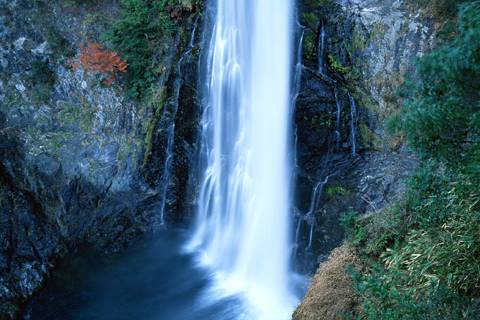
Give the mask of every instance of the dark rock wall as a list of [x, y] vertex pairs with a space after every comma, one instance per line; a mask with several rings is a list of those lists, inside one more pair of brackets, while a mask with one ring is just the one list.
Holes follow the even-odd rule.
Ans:
[[193, 204], [193, 196], [190, 192], [192, 168], [197, 148], [198, 128], [201, 115], [200, 97], [197, 90], [199, 57], [202, 43], [201, 44], [203, 22], [198, 15], [192, 15], [183, 22], [187, 26], [177, 36], [177, 41], [181, 49], [177, 50], [177, 55], [170, 74], [163, 84], [166, 98], [160, 118], [152, 123], [152, 151], [146, 159], [144, 164], [143, 173], [150, 185], [161, 193], [162, 200], [159, 205], [159, 209], [164, 216], [164, 223], [185, 223], [185, 218]]
[[[412, 12], [405, 0], [302, 0], [300, 8], [300, 21], [305, 26], [304, 63], [311, 66], [319, 61], [319, 55], [326, 61], [329, 78], [336, 80], [337, 97], [342, 96], [341, 108], [346, 111], [341, 113], [341, 148], [335, 148], [329, 161], [311, 167], [301, 166], [305, 180], [299, 179], [299, 190], [305, 192], [305, 198], [298, 197], [299, 207], [308, 202], [308, 190], [312, 189], [313, 181], [323, 181], [325, 175], [330, 175], [323, 188], [317, 204], [313, 205], [314, 219], [307, 217], [301, 225], [300, 237], [304, 248], [309, 236], [309, 222], [314, 222], [313, 244], [310, 250], [303, 249], [304, 256], [297, 254], [297, 258], [303, 258], [305, 271], [312, 272], [319, 262], [323, 262], [312, 281], [306, 297], [294, 313], [294, 319], [329, 319], [340, 313], [347, 313], [357, 306], [356, 295], [350, 284], [333, 286], [330, 292], [328, 286], [331, 276], [326, 273], [330, 265], [337, 263], [344, 277], [344, 269], [353, 262], [341, 262], [336, 250], [331, 254], [331, 250], [343, 242], [343, 232], [339, 221], [344, 212], [353, 211], [360, 215], [381, 215], [404, 196], [406, 180], [417, 165], [417, 160], [401, 139], [390, 136], [385, 128], [385, 121], [389, 116], [398, 112], [402, 102], [397, 93], [408, 75], [414, 72], [414, 59], [426, 52], [434, 45], [434, 38], [439, 26], [434, 24], [425, 12], [419, 11]], [[352, 147], [351, 130], [351, 99], [355, 100], [357, 110], [356, 127], [357, 155], [347, 154], [345, 148]], [[326, 34], [324, 54], [319, 54], [322, 25]], [[306, 119], [299, 117], [296, 125], [301, 128]], [[300, 104], [298, 113], [306, 108]], [[333, 106], [321, 109], [333, 111]], [[345, 142], [345, 134], [351, 136]], [[318, 137], [315, 141], [326, 141]], [[343, 245], [340, 250], [348, 249]], [[344, 295], [346, 289], [350, 294]]]
[[400, 198], [405, 186], [405, 180], [416, 166], [416, 160], [402, 142], [389, 136], [384, 127], [385, 118], [399, 110], [401, 103], [395, 94], [405, 79], [405, 74], [413, 70], [413, 59], [432, 46], [435, 27], [426, 16], [418, 12], [410, 12], [404, 1], [320, 1], [304, 0], [299, 3], [299, 20], [303, 33], [303, 71], [295, 118], [297, 137], [297, 182], [295, 236], [296, 240], [295, 255], [303, 272], [313, 272], [318, 264], [326, 258], [332, 249], [340, 245], [344, 236], [340, 221], [345, 212], [354, 211], [360, 214], [376, 214]]
[[[314, 272], [320, 256], [327, 254], [343, 240], [343, 232], [338, 219], [346, 208], [351, 204], [351, 200], [342, 206], [331, 206], [327, 209], [329, 200], [327, 194], [332, 186], [342, 186], [342, 190], [346, 190], [345, 178], [358, 160], [363, 151], [352, 131], [352, 111], [345, 77], [331, 66], [328, 59], [329, 54], [346, 56], [340, 47], [334, 47], [334, 43], [350, 33], [351, 26], [345, 23], [346, 19], [337, 13], [338, 7], [332, 4], [327, 5], [313, 1], [304, 1], [299, 4], [299, 21], [303, 33], [302, 56], [303, 67], [299, 93], [296, 103], [295, 115], [297, 156], [296, 197], [296, 219], [294, 225], [296, 246], [294, 251], [300, 272]], [[356, 130], [356, 119], [361, 116], [361, 109], [353, 113], [354, 129]], [[354, 142], [356, 150], [353, 155]]]
[[[0, 320], [14, 317], [23, 303], [42, 286], [59, 259], [73, 253], [80, 247], [93, 247], [107, 253], [118, 252], [143, 235], [160, 227], [160, 209], [164, 203], [168, 220], [178, 221], [183, 208], [191, 158], [194, 151], [195, 127], [199, 111], [196, 100], [196, 63], [198, 52], [197, 37], [190, 43], [192, 30], [201, 24], [196, 11], [189, 10], [177, 18], [175, 37], [165, 39], [165, 50], [161, 52], [164, 70], [158, 81], [158, 89], [164, 93], [152, 102], [134, 102], [124, 99], [122, 79], [107, 87], [97, 76], [72, 67], [82, 42], [101, 42], [101, 36], [108, 24], [115, 20], [119, 13], [118, 1], [8, 1], [0, 0], [0, 312]], [[173, 127], [174, 138], [171, 144], [171, 175], [162, 181], [167, 145], [164, 132]], [[154, 103], [162, 106], [157, 113]], [[154, 134], [148, 135], [149, 128]]]

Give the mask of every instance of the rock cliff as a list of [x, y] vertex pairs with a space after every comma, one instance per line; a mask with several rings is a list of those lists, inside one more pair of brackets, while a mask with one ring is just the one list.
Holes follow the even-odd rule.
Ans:
[[[139, 237], [160, 227], [165, 198], [185, 198], [174, 194], [183, 192], [185, 175], [181, 168], [188, 168], [194, 141], [191, 124], [195, 122], [196, 110], [194, 106], [196, 77], [194, 51], [198, 39], [190, 37], [199, 20], [191, 9], [176, 18], [176, 31], [172, 37], [165, 39], [165, 50], [159, 52], [164, 68], [158, 78], [158, 91], [164, 91], [163, 98], [153, 102], [164, 103], [159, 108], [152, 102], [127, 100], [124, 94], [125, 89], [121, 77], [110, 86], [97, 75], [75, 66], [81, 47], [90, 42], [102, 42], [102, 35], [119, 14], [119, 1], [0, 1], [0, 272], [0, 318], [7, 319], [16, 316], [21, 305], [41, 287], [58, 260], [82, 246], [93, 246], [105, 252], [117, 252]], [[173, 178], [164, 176], [153, 169], [163, 170], [166, 165], [173, 168]], [[174, 162], [164, 157], [168, 148], [175, 154]], [[174, 128], [175, 132], [169, 133], [167, 128]], [[174, 133], [176, 141], [170, 140]], [[163, 190], [159, 184], [167, 186]]]
[[[405, 74], [412, 72], [415, 57], [420, 56], [432, 47], [438, 26], [422, 12], [411, 10], [407, 1], [358, 1], [354, 0], [338, 1], [305, 1], [300, 6], [300, 22], [304, 27], [304, 82], [297, 106], [297, 119], [299, 154], [299, 191], [298, 207], [305, 206], [299, 211], [308, 213], [300, 221], [300, 240], [313, 250], [304, 254], [318, 263], [325, 262], [332, 250], [343, 242], [343, 233], [339, 220], [344, 213], [351, 211], [366, 215], [377, 214], [400, 198], [405, 190], [405, 180], [417, 164], [417, 160], [401, 140], [391, 138], [385, 129], [385, 119], [399, 110], [401, 103], [397, 93], [405, 79]], [[355, 307], [346, 305], [355, 301], [354, 293], [348, 298], [343, 311], [330, 304], [327, 295], [338, 289], [338, 294], [349, 290], [351, 284], [339, 283], [335, 290], [328, 286], [329, 279], [325, 278], [331, 265], [335, 265], [345, 277], [345, 267], [350, 264], [337, 253], [332, 255], [329, 261], [323, 264], [314, 278], [308, 294], [295, 314], [295, 319], [336, 319], [336, 315], [331, 313], [330, 307], [340, 312], [350, 311]], [[315, 121], [315, 117], [323, 118], [318, 136], [309, 129], [308, 123]], [[323, 193], [315, 196], [315, 190], [320, 185]], [[306, 88], [316, 88], [307, 93]], [[319, 92], [324, 94], [318, 99]]]

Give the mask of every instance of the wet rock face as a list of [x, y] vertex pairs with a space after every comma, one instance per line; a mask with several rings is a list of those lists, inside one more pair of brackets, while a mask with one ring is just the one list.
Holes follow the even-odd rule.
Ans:
[[198, 92], [198, 78], [199, 54], [202, 44], [201, 21], [195, 14], [182, 21], [185, 27], [176, 40], [178, 49], [172, 63], [170, 75], [163, 80], [162, 85], [167, 98], [156, 121], [151, 122], [153, 132], [151, 140], [152, 149], [143, 166], [143, 175], [151, 187], [157, 189], [161, 198], [158, 209], [161, 216], [160, 223], [185, 224], [194, 212], [194, 189], [196, 185], [194, 181], [196, 172], [192, 169], [195, 165], [195, 158], [198, 145], [199, 126], [201, 114], [200, 96]]
[[343, 241], [343, 231], [339, 220], [345, 212], [353, 210], [361, 214], [377, 212], [395, 202], [403, 193], [406, 178], [416, 166], [416, 160], [402, 142], [393, 140], [385, 133], [384, 120], [402, 105], [395, 94], [405, 80], [405, 74], [412, 71], [414, 58], [427, 51], [432, 46], [436, 26], [422, 14], [410, 11], [403, 1], [366, 1], [348, 0], [343, 1], [300, 1], [299, 19], [303, 34], [302, 75], [295, 113], [297, 157], [296, 211], [295, 232], [296, 243], [295, 254], [305, 272], [313, 272], [318, 262], [325, 260], [329, 253]]
[[361, 114], [357, 109], [352, 116], [352, 108], [344, 79], [329, 63], [327, 58], [329, 54], [341, 55], [341, 51], [332, 45], [340, 27], [333, 20], [329, 23], [329, 15], [334, 15], [337, 8], [309, 1], [300, 4], [301, 11], [300, 16], [302, 40], [301, 47], [302, 51], [301, 60], [302, 66], [294, 117], [295, 125], [296, 162], [295, 213], [294, 229], [295, 233], [295, 242], [294, 255], [298, 261], [302, 272], [313, 272], [317, 265], [318, 257], [336, 247], [343, 240], [343, 232], [338, 220], [342, 212], [340, 208], [326, 212], [324, 206], [326, 199], [325, 193], [331, 185], [343, 177], [350, 168], [354, 159], [352, 146], [358, 142], [351, 129]]
[[[396, 91], [405, 80], [406, 75], [414, 70], [414, 59], [430, 49], [434, 43], [434, 39], [438, 26], [424, 13], [418, 10], [412, 11], [405, 0], [390, 0], [386, 1], [372, 0], [367, 1], [353, 0], [341, 1], [342, 11], [351, 16], [351, 20], [355, 27], [355, 37], [365, 40], [357, 52], [356, 62], [360, 73], [359, 85], [365, 96], [363, 100], [364, 106], [383, 118], [398, 109], [400, 102], [397, 97]], [[380, 129], [380, 134], [384, 133]]]
[[[153, 158], [144, 164], [145, 132], [154, 114], [150, 105], [135, 103], [125, 99], [121, 80], [107, 87], [98, 76], [72, 67], [82, 43], [100, 41], [100, 36], [118, 12], [118, 2], [113, 0], [99, 2], [0, 0], [0, 319], [15, 317], [20, 305], [40, 288], [58, 259], [82, 246], [94, 246], [105, 252], [118, 252], [134, 240], [158, 227], [158, 207], [164, 197], [158, 184], [149, 182], [158, 178], [158, 172], [148, 172], [144, 168], [161, 168], [166, 158]], [[163, 132], [173, 120], [177, 137], [173, 146], [175, 157], [172, 167], [175, 171], [167, 183], [175, 186], [171, 199], [185, 199], [184, 191], [188, 177], [188, 166], [193, 150], [196, 110], [194, 90], [196, 78], [194, 55], [186, 61], [181, 75], [175, 72], [176, 61], [182, 53], [174, 50], [185, 46], [191, 28], [185, 28], [185, 36], [172, 39], [172, 53], [164, 59], [174, 67], [167, 78], [171, 89], [180, 76], [184, 79], [175, 99], [179, 101], [179, 111], [171, 117], [159, 115], [165, 122], [158, 122], [156, 132]], [[154, 143], [153, 153], [165, 154], [165, 144], [158, 138]], [[165, 100], [172, 101], [173, 90], [169, 90]], [[178, 23], [179, 31], [187, 25]], [[172, 205], [173, 211], [181, 205]]]
[[[71, 42], [67, 38], [77, 38], [76, 30], [81, 30], [91, 12], [86, 9], [79, 14], [69, 13], [74, 8], [66, 7], [62, 3], [37, 1], [5, 1], [0, 3], [3, 21], [0, 54], [2, 61], [8, 61], [2, 68], [2, 105], [1, 110], [6, 119], [5, 127], [18, 129], [18, 137], [24, 147], [26, 161], [41, 167], [51, 165], [47, 159], [54, 159], [66, 177], [80, 177], [93, 185], [108, 186], [114, 191], [125, 191], [131, 188], [132, 179], [128, 178], [135, 169], [141, 134], [141, 120], [138, 113], [140, 108], [125, 100], [117, 86], [104, 87], [97, 77], [71, 66], [81, 42]], [[70, 21], [70, 28], [63, 28], [63, 21]], [[120, 167], [117, 161], [120, 157], [123, 161]], [[81, 41], [90, 41], [87, 37]]]

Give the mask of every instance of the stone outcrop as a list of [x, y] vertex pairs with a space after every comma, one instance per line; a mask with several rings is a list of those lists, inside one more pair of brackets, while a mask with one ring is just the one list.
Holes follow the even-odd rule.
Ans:
[[[304, 269], [311, 272], [317, 264], [327, 260], [332, 250], [341, 244], [344, 237], [340, 219], [345, 212], [354, 211], [362, 215], [381, 214], [382, 210], [401, 198], [405, 189], [405, 181], [417, 164], [417, 160], [400, 139], [393, 139], [385, 130], [385, 119], [399, 110], [401, 103], [396, 95], [407, 75], [412, 73], [415, 57], [420, 56], [433, 46], [435, 34], [438, 26], [421, 12], [412, 12], [405, 2], [400, 0], [384, 1], [371, 0], [367, 1], [346, 0], [342, 1], [302, 1], [300, 9], [300, 22], [304, 28], [303, 59], [304, 71], [296, 112], [298, 157], [297, 206], [300, 224], [297, 221], [297, 258], [310, 263]], [[336, 319], [338, 315], [327, 311], [339, 309], [333, 303], [329, 305], [329, 296], [337, 289], [325, 285], [325, 278], [317, 274], [304, 301], [295, 314], [295, 319]], [[335, 250], [327, 265], [339, 258]], [[317, 271], [323, 275], [324, 266]]]
[[[20, 306], [42, 286], [59, 259], [74, 252], [81, 246], [93, 246], [105, 252], [118, 252], [143, 235], [160, 227], [159, 211], [166, 195], [156, 182], [158, 174], [148, 168], [163, 168], [167, 159], [159, 157], [145, 157], [147, 149], [154, 154], [165, 154], [165, 141], [155, 135], [148, 137], [147, 131], [162, 132], [175, 123], [176, 141], [171, 143], [176, 156], [172, 168], [188, 167], [194, 143], [192, 135], [195, 114], [186, 107], [194, 108], [190, 101], [195, 98], [194, 90], [196, 78], [195, 58], [184, 58], [181, 74], [177, 68], [179, 59], [188, 49], [193, 57], [193, 48], [188, 43], [194, 24], [194, 12], [189, 10], [183, 19], [177, 18], [175, 37], [165, 40], [170, 43], [165, 52], [159, 52], [166, 66], [159, 83], [168, 89], [164, 97], [167, 107], [178, 100], [181, 110], [174, 114], [156, 113], [152, 105], [130, 101], [124, 97], [124, 89], [121, 79], [108, 86], [99, 76], [72, 66], [78, 57], [80, 46], [89, 41], [100, 42], [106, 26], [117, 18], [119, 10], [118, 1], [8, 1], [0, 0], [0, 276], [0, 319], [8, 319], [17, 315]], [[169, 178], [165, 183], [171, 185], [174, 192], [181, 192], [186, 178], [175, 172], [175, 181]]]

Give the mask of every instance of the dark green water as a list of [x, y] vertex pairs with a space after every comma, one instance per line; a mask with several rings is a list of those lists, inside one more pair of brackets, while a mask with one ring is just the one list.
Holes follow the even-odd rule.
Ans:
[[98, 255], [77, 257], [61, 268], [45, 289], [34, 300], [25, 313], [24, 319], [41, 320], [120, 320], [124, 319], [161, 320], [210, 320], [249, 319], [245, 305], [240, 297], [211, 298], [212, 274], [208, 270], [197, 267], [194, 256], [183, 253], [182, 246], [185, 241], [185, 234], [180, 230], [161, 232], [154, 240], [137, 245], [118, 257], [105, 259]]

